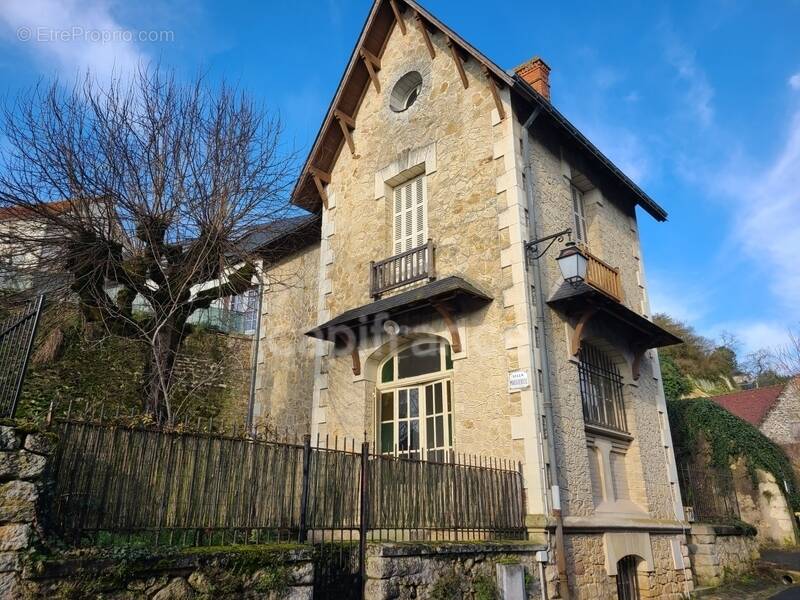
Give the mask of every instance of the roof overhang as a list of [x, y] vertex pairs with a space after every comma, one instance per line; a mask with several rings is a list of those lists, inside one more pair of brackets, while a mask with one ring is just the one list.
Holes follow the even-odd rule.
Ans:
[[413, 0], [375, 0], [361, 32], [311, 150], [292, 193], [292, 203], [313, 212], [318, 212], [326, 200], [324, 189], [339, 153], [344, 145], [349, 127], [355, 127], [358, 110], [371, 80], [366, 57], [381, 58], [387, 41], [396, 23], [395, 11], [413, 10], [421, 27], [444, 34], [456, 50], [484, 67], [484, 73], [499, 87], [508, 86], [519, 98], [540, 110], [539, 120], [543, 117], [551, 123], [585, 155], [593, 168], [613, 179], [624, 199], [639, 205], [659, 222], [667, 219], [667, 213], [595, 146], [562, 114], [550, 102], [540, 95], [523, 79], [502, 69]]
[[547, 302], [550, 307], [565, 315], [579, 318], [589, 314], [593, 320], [600, 316], [612, 323], [616, 329], [625, 335], [631, 345], [636, 351], [673, 345], [682, 343], [681, 339], [600, 291], [585, 283], [575, 285], [564, 282], [556, 291]]
[[382, 328], [388, 319], [394, 320], [413, 312], [416, 316], [426, 309], [430, 309], [440, 312], [445, 306], [450, 313], [464, 312], [492, 301], [492, 298], [476, 287], [459, 277], [451, 276], [347, 311], [328, 321], [309, 330], [306, 335], [327, 341], [338, 342], [357, 342], [367, 336], [382, 334]]

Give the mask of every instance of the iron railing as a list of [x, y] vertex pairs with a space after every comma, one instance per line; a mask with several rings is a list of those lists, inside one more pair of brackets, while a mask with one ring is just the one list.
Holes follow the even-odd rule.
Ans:
[[700, 464], [678, 463], [679, 482], [684, 506], [691, 507], [695, 520], [706, 522], [723, 522], [740, 519], [740, 512], [733, 477], [730, 469], [708, 466], [704, 466]]
[[14, 418], [17, 408], [44, 301], [44, 296], [40, 295], [36, 298], [27, 302], [22, 308], [16, 310], [0, 324], [0, 418]]
[[444, 540], [525, 538], [522, 480], [520, 466], [504, 461], [463, 457], [450, 452], [448, 462], [419, 461], [374, 454], [371, 444], [321, 439], [312, 445], [311, 439], [279, 441], [252, 432], [228, 434], [173, 430], [69, 418], [54, 421], [60, 438], [54, 466], [56, 527], [67, 542], [76, 545], [132, 540], [145, 544], [210, 545], [290, 541]]
[[587, 425], [592, 425], [621, 432], [627, 433], [627, 423], [623, 393], [623, 383], [621, 375], [609, 357], [589, 344], [583, 343], [580, 351], [578, 368], [584, 420]]
[[425, 244], [380, 261], [370, 263], [370, 293], [373, 298], [378, 298], [384, 293], [412, 283], [424, 280], [433, 280], [435, 276], [435, 250], [433, 242], [429, 239]]

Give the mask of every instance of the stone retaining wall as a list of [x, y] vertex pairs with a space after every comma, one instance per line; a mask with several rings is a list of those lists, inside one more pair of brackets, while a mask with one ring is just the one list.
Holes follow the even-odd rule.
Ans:
[[44, 474], [48, 458], [52, 451], [54, 438], [46, 434], [26, 431], [6, 426], [0, 426], [0, 598], [19, 598], [21, 594], [21, 581], [24, 557], [37, 539], [41, 524], [37, 517], [37, 504], [43, 491]]
[[147, 598], [152, 600], [231, 599], [245, 598], [255, 600], [312, 600], [314, 569], [312, 559], [313, 549], [282, 545], [265, 548], [256, 546], [234, 549], [219, 549], [214, 552], [192, 552], [161, 556], [151, 556], [146, 559], [96, 558], [53, 559], [32, 564], [24, 569], [20, 590], [20, 597], [32, 600], [59, 598], [99, 597], [120, 600]]
[[541, 598], [535, 553], [545, 547], [525, 542], [399, 542], [395, 543], [368, 544], [365, 589], [365, 598], [377, 600], [404, 600], [414, 598], [445, 597], [460, 597], [466, 600], [488, 596], [484, 595], [497, 586], [497, 565], [520, 564], [524, 570], [526, 598]]
[[718, 586], [727, 576], [734, 576], [751, 570], [754, 562], [759, 558], [758, 542], [754, 531], [747, 531], [740, 527], [706, 524], [693, 524], [688, 537], [688, 547], [697, 586]]

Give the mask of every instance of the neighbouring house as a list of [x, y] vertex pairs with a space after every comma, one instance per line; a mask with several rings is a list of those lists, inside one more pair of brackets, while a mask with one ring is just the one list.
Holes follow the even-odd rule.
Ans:
[[375, 0], [291, 198], [295, 205], [321, 216], [321, 233], [271, 265], [262, 316], [255, 415], [314, 438], [367, 438], [380, 452], [405, 457], [447, 461], [455, 454], [491, 455], [519, 462], [524, 475], [529, 536], [550, 545], [551, 598], [569, 586], [573, 598], [679, 598], [692, 591], [685, 522], [656, 348], [681, 341], [651, 321], [639, 235], [638, 216], [664, 222], [668, 214], [562, 115], [551, 101], [548, 64], [536, 57], [511, 71], [503, 70], [414, 1]]
[[800, 377], [787, 382], [767, 387], [744, 390], [709, 398], [728, 411], [758, 428], [764, 435], [780, 446], [791, 446], [800, 443]]

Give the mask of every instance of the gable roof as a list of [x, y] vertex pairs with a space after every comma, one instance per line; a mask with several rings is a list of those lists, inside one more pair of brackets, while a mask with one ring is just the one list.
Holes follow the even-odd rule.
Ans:
[[374, 0], [373, 4], [298, 180], [292, 194], [292, 203], [314, 212], [319, 211], [324, 200], [324, 186], [329, 180], [331, 171], [345, 140], [345, 129], [356, 126], [357, 111], [371, 82], [367, 64], [372, 57], [380, 59], [388, 39], [396, 23], [395, 11], [412, 10], [422, 28], [443, 33], [453, 45], [453, 51], [461, 53], [483, 65], [487, 77], [493, 77], [496, 85], [508, 87], [534, 110], [540, 111], [539, 119], [546, 120], [569, 139], [576, 149], [585, 156], [589, 167], [609, 177], [628, 201], [639, 205], [659, 222], [667, 219], [667, 213], [612, 162], [545, 98], [540, 95], [523, 79], [515, 74], [506, 72], [413, 0]]
[[777, 403], [787, 384], [783, 383], [771, 386], [741, 391], [709, 398], [733, 414], [757, 427], [759, 427], [771, 410]]

